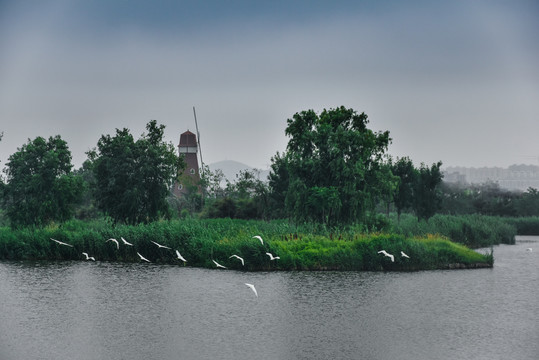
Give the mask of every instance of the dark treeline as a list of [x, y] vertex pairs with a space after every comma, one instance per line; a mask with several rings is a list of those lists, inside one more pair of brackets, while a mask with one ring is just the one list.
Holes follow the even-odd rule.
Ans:
[[109, 219], [115, 224], [137, 224], [178, 217], [257, 219], [288, 219], [295, 223], [316, 223], [327, 227], [360, 226], [364, 231], [381, 230], [387, 227], [391, 213], [396, 213], [399, 222], [402, 213], [413, 214], [417, 220], [427, 221], [436, 214], [479, 214], [501, 216], [538, 216], [539, 194], [534, 188], [520, 194], [503, 191], [494, 184], [465, 187], [442, 183], [441, 162], [416, 167], [408, 157], [393, 159], [386, 153], [391, 140], [388, 132], [375, 132], [369, 129], [367, 114], [340, 107], [316, 113], [312, 110], [296, 113], [287, 123], [285, 134], [289, 139], [287, 150], [272, 157], [269, 179], [260, 179], [256, 170], [239, 172], [234, 182], [227, 181], [220, 171], [210, 172], [207, 167], [201, 170], [201, 184], [191, 184], [186, 195], [181, 198], [174, 197], [170, 190], [179, 173], [186, 167], [183, 158], [177, 154], [173, 145], [163, 141], [164, 127], [153, 120], [146, 125], [146, 133], [136, 140], [128, 129], [116, 130], [116, 135], [102, 135], [95, 148], [87, 153], [88, 158], [79, 169], [73, 169], [67, 143], [59, 136], [30, 140], [9, 157], [0, 186], [1, 203], [0, 222], [13, 227], [40, 226], [63, 222], [73, 217], [85, 220], [101, 218]]
[[442, 199], [440, 213], [453, 215], [474, 214], [508, 217], [522, 217], [539, 216], [539, 190], [530, 187], [526, 192], [518, 191], [512, 191], [501, 188], [497, 183], [491, 182], [487, 182], [482, 184], [461, 184], [443, 183], [440, 188]]

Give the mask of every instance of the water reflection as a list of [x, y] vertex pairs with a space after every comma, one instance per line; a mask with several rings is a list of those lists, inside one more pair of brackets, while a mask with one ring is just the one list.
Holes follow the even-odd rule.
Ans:
[[[525, 253], [530, 244], [517, 242], [514, 246], [503, 245], [495, 248], [495, 267], [491, 269], [416, 272], [412, 273], [350, 272], [312, 272], [250, 273], [147, 264], [123, 264], [92, 262], [32, 263], [0, 263], [0, 294], [2, 298], [0, 317], [0, 359], [205, 359], [209, 358], [230, 359], [382, 359], [401, 358], [426, 359], [487, 358], [535, 359], [539, 351], [538, 310], [539, 252]], [[244, 282], [256, 284], [259, 295], [257, 299]]]

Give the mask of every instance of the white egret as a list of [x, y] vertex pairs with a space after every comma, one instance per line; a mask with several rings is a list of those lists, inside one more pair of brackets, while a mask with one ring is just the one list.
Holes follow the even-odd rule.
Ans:
[[68, 244], [58, 240], [51, 238], [49, 239], [61, 245], [72, 247], [74, 246], [69, 244]]
[[399, 253], [401, 253], [401, 257], [410, 258], [409, 256], [402, 251]]
[[128, 242], [129, 241], [126, 241], [122, 236], [121, 239], [124, 245], [133, 246], [133, 244]]
[[178, 259], [184, 262], [187, 262], [187, 260], [183, 257], [182, 256], [178, 250], [176, 250], [176, 254]]
[[270, 258], [270, 260], [274, 260], [279, 259], [281, 258], [278, 256], [274, 257], [271, 253], [267, 252], [266, 251], [266, 256], [267, 254]]
[[144, 257], [139, 253], [137, 251], [137, 254], [143, 262], [144, 261], [151, 263], [150, 262], [152, 261], [150, 261]]
[[212, 258], [212, 260], [214, 263], [218, 268], [222, 268], [226, 269], [226, 267], [218, 263], [214, 260]]
[[170, 247], [162, 245], [154, 241], [149, 240], [160, 248], [171, 249]]
[[256, 235], [252, 237], [258, 239], [261, 243], [263, 246], [263, 240], [261, 236], [257, 235]]
[[258, 296], [257, 291], [253, 284], [245, 283], [246, 287], [247, 285], [255, 294], [257, 298]]
[[384, 250], [379, 251], [377, 252], [380, 253], [390, 258], [393, 263], [394, 261], [394, 257], [393, 255], [388, 253]]
[[244, 260], [243, 258], [239, 256], [234, 254], [235, 255], [230, 256], [229, 258], [235, 257], [236, 258], [240, 260], [242, 264], [243, 267], [244, 265]]
[[118, 250], [119, 248], [119, 244], [117, 240], [113, 238], [108, 238], [110, 239], [106, 240], [106, 242], [111, 241], [115, 243], [117, 247]]
[[90, 260], [95, 261], [95, 258], [94, 257], [90, 257], [86, 252], [82, 252], [83, 256], [84, 254], [86, 258], [86, 260]]
[[526, 252], [532, 252], [532, 248], [528, 248], [527, 247]]

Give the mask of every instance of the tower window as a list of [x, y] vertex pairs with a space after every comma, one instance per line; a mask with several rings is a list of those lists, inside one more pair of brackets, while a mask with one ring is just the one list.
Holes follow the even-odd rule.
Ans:
[[190, 169], [190, 174], [194, 175], [195, 173], [195, 169], [193, 168]]

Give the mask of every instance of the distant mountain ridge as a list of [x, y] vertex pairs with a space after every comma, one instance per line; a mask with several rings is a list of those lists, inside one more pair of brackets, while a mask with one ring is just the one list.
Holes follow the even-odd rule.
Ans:
[[[245, 170], [254, 170], [255, 168], [240, 162], [232, 160], [225, 160], [217, 162], [207, 165], [213, 173], [218, 169], [222, 171], [226, 179], [231, 182], [235, 182], [237, 178], [236, 175], [240, 173], [240, 171]], [[259, 179], [265, 182], [268, 181], [267, 177], [269, 176], [270, 170], [264, 170], [256, 169], [260, 170]]]

